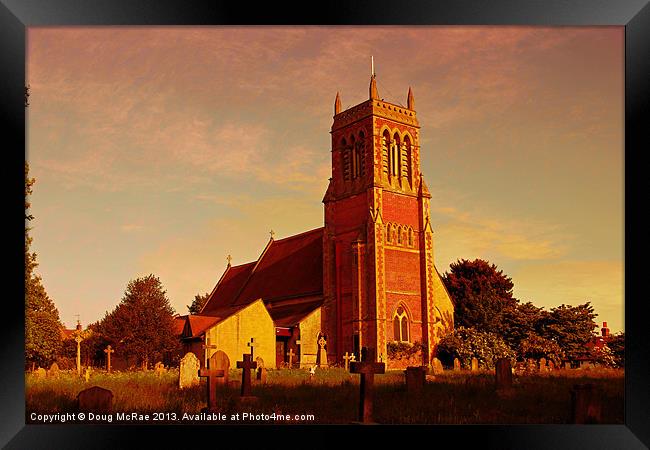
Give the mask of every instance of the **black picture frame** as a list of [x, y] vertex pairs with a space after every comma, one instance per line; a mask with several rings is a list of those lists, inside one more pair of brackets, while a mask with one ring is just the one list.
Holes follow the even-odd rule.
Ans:
[[[650, 6], [647, 0], [502, 0], [494, 1], [476, 0], [391, 2], [384, 0], [348, 2], [336, 1], [291, 6], [276, 2], [237, 2], [178, 0], [0, 0], [0, 82], [2, 121], [8, 128], [3, 137], [6, 145], [1, 166], [5, 206], [3, 242], [6, 282], [10, 289], [3, 299], [4, 318], [0, 333], [0, 445], [10, 448], [71, 448], [192, 447], [200, 443], [214, 442], [217, 432], [221, 443], [243, 438], [246, 447], [301, 445], [314, 446], [348, 445], [369, 438], [387, 444], [389, 439], [406, 445], [443, 446], [509, 449], [634, 449], [650, 447], [650, 393], [649, 346], [645, 345], [646, 319], [642, 311], [643, 297], [638, 289], [641, 269], [636, 258], [646, 242], [643, 223], [637, 216], [645, 203], [639, 158], [642, 151], [650, 149], [648, 126], [650, 70]], [[211, 426], [25, 425], [24, 369], [24, 276], [23, 222], [24, 171], [21, 148], [25, 148], [25, 113], [24, 102], [26, 26], [116, 25], [236, 25], [240, 24], [403, 25], [617, 25], [625, 26], [625, 327], [626, 334], [625, 425], [548, 425], [386, 426], [254, 426], [215, 427]]]

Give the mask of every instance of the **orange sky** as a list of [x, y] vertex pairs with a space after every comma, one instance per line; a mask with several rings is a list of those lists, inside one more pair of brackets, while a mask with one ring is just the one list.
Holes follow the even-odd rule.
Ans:
[[257, 258], [273, 229], [279, 238], [323, 225], [322, 199], [330, 172], [330, 131], [335, 93], [340, 92], [344, 109], [367, 99], [371, 54], [375, 62], [380, 97], [405, 105], [408, 87], [412, 86], [421, 127], [422, 170], [431, 191], [436, 265], [442, 274], [457, 258], [484, 258], [496, 264], [514, 279], [516, 297], [547, 308], [592, 300], [601, 321], [606, 320], [613, 332], [623, 330], [623, 27], [367, 27], [170, 27], [28, 28], [27, 81], [31, 88], [27, 155], [36, 183], [32, 201], [34, 247], [47, 291], [58, 306], [63, 321], [71, 327], [78, 312], [85, 324], [97, 320], [118, 303], [130, 278], [153, 273], [160, 277], [176, 310], [183, 314], [195, 294], [211, 291], [225, 267], [228, 253], [236, 265]]

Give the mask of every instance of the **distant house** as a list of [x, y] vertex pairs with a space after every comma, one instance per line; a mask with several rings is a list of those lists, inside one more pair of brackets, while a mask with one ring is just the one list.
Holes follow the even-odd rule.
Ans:
[[607, 326], [607, 322], [603, 322], [603, 326], [601, 329], [601, 336], [595, 336], [591, 341], [586, 344], [585, 349], [586, 350], [585, 355], [571, 359], [562, 359], [563, 367], [567, 369], [580, 369], [593, 368], [599, 365], [599, 363], [595, 355], [599, 349], [607, 346], [607, 343], [611, 337], [610, 330]]

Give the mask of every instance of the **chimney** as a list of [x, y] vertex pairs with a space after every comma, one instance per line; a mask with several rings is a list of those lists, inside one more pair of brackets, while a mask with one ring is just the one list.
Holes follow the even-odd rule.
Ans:
[[608, 327], [607, 326], [607, 322], [603, 322], [603, 328], [601, 329], [602, 337], [607, 337], [610, 335], [610, 331]]

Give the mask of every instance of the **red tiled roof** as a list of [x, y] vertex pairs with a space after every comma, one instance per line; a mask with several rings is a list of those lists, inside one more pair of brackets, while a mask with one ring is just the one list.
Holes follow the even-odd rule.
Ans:
[[183, 316], [178, 316], [174, 318], [174, 335], [177, 336], [181, 335], [184, 329], [184, 327], [187, 317], [187, 315]]
[[196, 337], [200, 336], [203, 332], [221, 320], [220, 317], [211, 316], [193, 315], [189, 315], [188, 318], [186, 328], [184, 331], [184, 337]]
[[[225, 318], [225, 312], [228, 308], [245, 306], [258, 299], [262, 299], [266, 304], [289, 298], [322, 296], [323, 286], [322, 245], [323, 227], [282, 239], [270, 241], [258, 261], [228, 268], [215, 288], [201, 313], [203, 315], [220, 315]], [[302, 304], [295, 305], [295, 312], [300, 310]], [[288, 318], [294, 314], [287, 312], [286, 317]]]
[[268, 309], [275, 326], [280, 327], [292, 327], [296, 325], [308, 315], [323, 304], [323, 298], [316, 299], [317, 300], [296, 304], [277, 306], [269, 305]]
[[222, 276], [216, 287], [211, 294], [208, 300], [201, 311], [201, 315], [215, 315], [221, 310], [229, 307], [235, 303], [236, 297], [250, 275], [252, 270], [257, 262], [251, 262], [241, 265], [228, 267]]
[[250, 278], [239, 295], [235, 304], [246, 304], [258, 298], [269, 301], [285, 298], [322, 294], [323, 290], [322, 242], [323, 228], [314, 230], [276, 241], [272, 241], [260, 258]]

